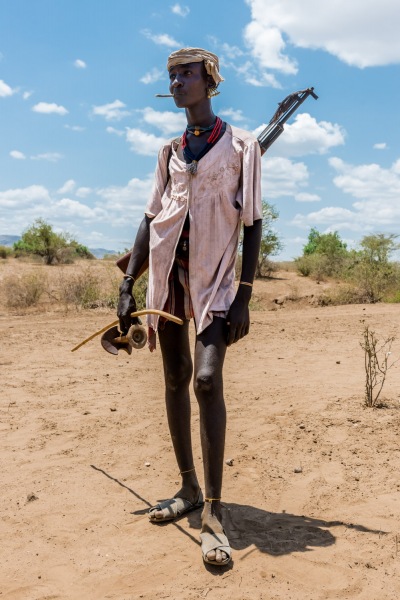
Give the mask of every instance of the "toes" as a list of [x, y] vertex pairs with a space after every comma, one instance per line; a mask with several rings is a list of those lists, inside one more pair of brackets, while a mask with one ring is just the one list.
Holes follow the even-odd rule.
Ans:
[[207, 553], [207, 559], [212, 561], [216, 561], [216, 552], [217, 551], [213, 550]]
[[154, 510], [149, 513], [149, 518], [152, 520], [158, 520], [164, 517], [162, 511]]
[[219, 549], [217, 549], [211, 551], [207, 553], [207, 559], [216, 562], [221, 563], [227, 560], [227, 554]]

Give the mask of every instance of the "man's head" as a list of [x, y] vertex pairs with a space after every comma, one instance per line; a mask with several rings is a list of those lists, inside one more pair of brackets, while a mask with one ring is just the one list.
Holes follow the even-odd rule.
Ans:
[[203, 63], [205, 71], [208, 77], [209, 85], [209, 92], [210, 96], [217, 94], [216, 90], [220, 82], [224, 80], [219, 71], [219, 60], [216, 55], [206, 50], [199, 48], [184, 48], [174, 52], [168, 57], [167, 66], [168, 73], [174, 67], [194, 63]]

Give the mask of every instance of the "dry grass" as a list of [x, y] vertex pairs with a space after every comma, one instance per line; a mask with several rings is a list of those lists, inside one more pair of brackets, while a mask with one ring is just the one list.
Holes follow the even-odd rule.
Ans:
[[[86, 309], [103, 308], [116, 309], [119, 296], [119, 287], [122, 277], [121, 271], [110, 261], [80, 261], [71, 265], [48, 266], [34, 262], [21, 261], [17, 259], [9, 259], [0, 263], [0, 308], [22, 312], [34, 308], [43, 312], [61, 308], [65, 311], [73, 309]], [[147, 283], [147, 277], [143, 276], [135, 285], [135, 298], [139, 309], [144, 308]]]
[[2, 282], [2, 289], [7, 307], [13, 309], [23, 309], [37, 305], [46, 288], [46, 278], [34, 272], [32, 273], [26, 273], [18, 277], [11, 275], [6, 276]]

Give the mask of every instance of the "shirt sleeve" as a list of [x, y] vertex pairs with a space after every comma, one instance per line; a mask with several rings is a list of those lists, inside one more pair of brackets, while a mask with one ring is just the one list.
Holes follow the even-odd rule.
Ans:
[[253, 225], [256, 220], [262, 219], [261, 175], [261, 154], [259, 144], [257, 140], [248, 140], [244, 145], [243, 151], [242, 178], [242, 200], [241, 219], [246, 227]]
[[153, 188], [144, 213], [150, 218], [154, 217], [162, 210], [162, 199], [168, 180], [168, 158], [172, 144], [163, 145], [159, 151], [157, 164], [155, 172]]

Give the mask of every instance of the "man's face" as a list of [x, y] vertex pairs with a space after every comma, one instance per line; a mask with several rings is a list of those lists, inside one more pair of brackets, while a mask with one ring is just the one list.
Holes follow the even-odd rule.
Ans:
[[171, 67], [169, 71], [170, 83], [170, 92], [173, 94], [176, 106], [182, 108], [189, 108], [207, 99], [207, 76], [203, 62], [195, 62]]

